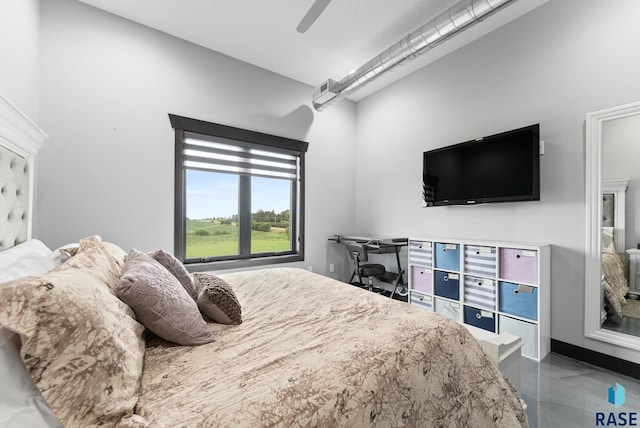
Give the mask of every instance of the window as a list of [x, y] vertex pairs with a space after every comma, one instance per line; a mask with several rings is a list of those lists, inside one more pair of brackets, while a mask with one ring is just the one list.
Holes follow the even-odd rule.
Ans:
[[304, 260], [304, 156], [309, 143], [300, 141], [177, 116], [169, 114], [175, 134], [175, 255], [193, 270], [211, 268], [227, 268]]

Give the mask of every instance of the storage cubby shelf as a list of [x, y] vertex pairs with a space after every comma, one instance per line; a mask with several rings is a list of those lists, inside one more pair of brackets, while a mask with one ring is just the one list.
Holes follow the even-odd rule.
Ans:
[[550, 246], [545, 244], [530, 244], [509, 242], [480, 241], [425, 238], [409, 238], [409, 303], [427, 310], [434, 311], [460, 322], [495, 333], [509, 333], [521, 337], [524, 343], [522, 355], [538, 361], [542, 359], [550, 352]]

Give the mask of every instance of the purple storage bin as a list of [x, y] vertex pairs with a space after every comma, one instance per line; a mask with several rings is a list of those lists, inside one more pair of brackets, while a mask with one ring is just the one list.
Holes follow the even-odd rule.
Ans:
[[529, 250], [509, 248], [500, 248], [499, 273], [499, 277], [502, 279], [529, 284], [538, 284], [538, 252], [535, 250]]
[[424, 268], [416, 267], [411, 267], [411, 274], [410, 283], [411, 289], [430, 294], [433, 294], [433, 277], [432, 270]]

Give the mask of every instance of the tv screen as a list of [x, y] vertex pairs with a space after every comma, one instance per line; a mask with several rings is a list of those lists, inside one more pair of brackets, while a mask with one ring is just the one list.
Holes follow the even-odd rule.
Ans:
[[425, 206], [460, 205], [469, 205], [493, 202], [534, 201], [540, 200], [539, 167], [540, 146], [539, 139], [539, 123], [525, 127], [437, 149], [423, 152], [423, 197]]

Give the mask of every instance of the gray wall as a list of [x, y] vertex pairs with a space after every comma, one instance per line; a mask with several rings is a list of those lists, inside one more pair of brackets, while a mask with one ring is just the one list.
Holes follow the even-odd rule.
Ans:
[[0, 5], [0, 93], [33, 121], [37, 123], [38, 119], [38, 69], [39, 47], [39, 0], [3, 0]]
[[[330, 234], [349, 232], [545, 242], [552, 244], [552, 338], [638, 362], [639, 354], [584, 339], [584, 125], [585, 113], [640, 99], [640, 58], [635, 53], [640, 31], [634, 20], [640, 13], [640, 3], [633, 0], [596, 1], [554, 0], [520, 19], [358, 103], [343, 102], [317, 114], [308, 105], [312, 88], [68, 0], [48, 0], [42, 4], [41, 55], [38, 59], [37, 0], [12, 0], [0, 4], [0, 42], [0, 90], [52, 136], [41, 152], [38, 185], [38, 236], [52, 247], [96, 233], [126, 248], [172, 248], [173, 212], [172, 206], [173, 136], [166, 114], [170, 112], [309, 141], [307, 225], [307, 265], [325, 274], [327, 261], [343, 260], [326, 239]], [[425, 150], [539, 121], [547, 148], [542, 160], [542, 201], [464, 208], [450, 207], [424, 209], [420, 207], [421, 152]], [[41, 81], [36, 80], [39, 60]]]
[[306, 261], [295, 266], [312, 267], [315, 272], [327, 273], [327, 238], [337, 231], [354, 229], [354, 175], [355, 105], [349, 101], [319, 115], [310, 106], [313, 88], [117, 17], [72, 0], [48, 0], [42, 3], [41, 28], [41, 125], [51, 138], [41, 151], [38, 187], [39, 219], [39, 238], [52, 247], [75, 241], [84, 236], [97, 234], [127, 250], [134, 248], [147, 251], [158, 248], [173, 250], [173, 160], [174, 134], [168, 119], [170, 113], [308, 141], [306, 225]]
[[[640, 2], [633, 0], [616, 0], [607, 2], [572, 0], [553, 0], [530, 13], [358, 103], [357, 109], [356, 216], [359, 232], [527, 242], [552, 243], [552, 317], [551, 334], [554, 339], [635, 361], [640, 359], [639, 353], [584, 339], [585, 176], [584, 159], [585, 154], [584, 125], [585, 113], [639, 100], [640, 57], [636, 54], [640, 28], [635, 21], [640, 14]], [[541, 202], [497, 204], [473, 207], [443, 207], [421, 208], [421, 179], [423, 151], [539, 122], [546, 149], [541, 159]], [[382, 168], [393, 173], [378, 174]]]
[[[39, 15], [39, 0], [5, 0], [0, 3], [0, 93], [19, 110], [35, 123], [39, 125], [39, 36], [39, 28], [40, 24]], [[37, 202], [34, 198], [34, 209], [32, 213], [33, 227], [32, 235], [37, 236]], [[38, 176], [38, 160], [36, 156], [35, 163], [35, 175]]]

